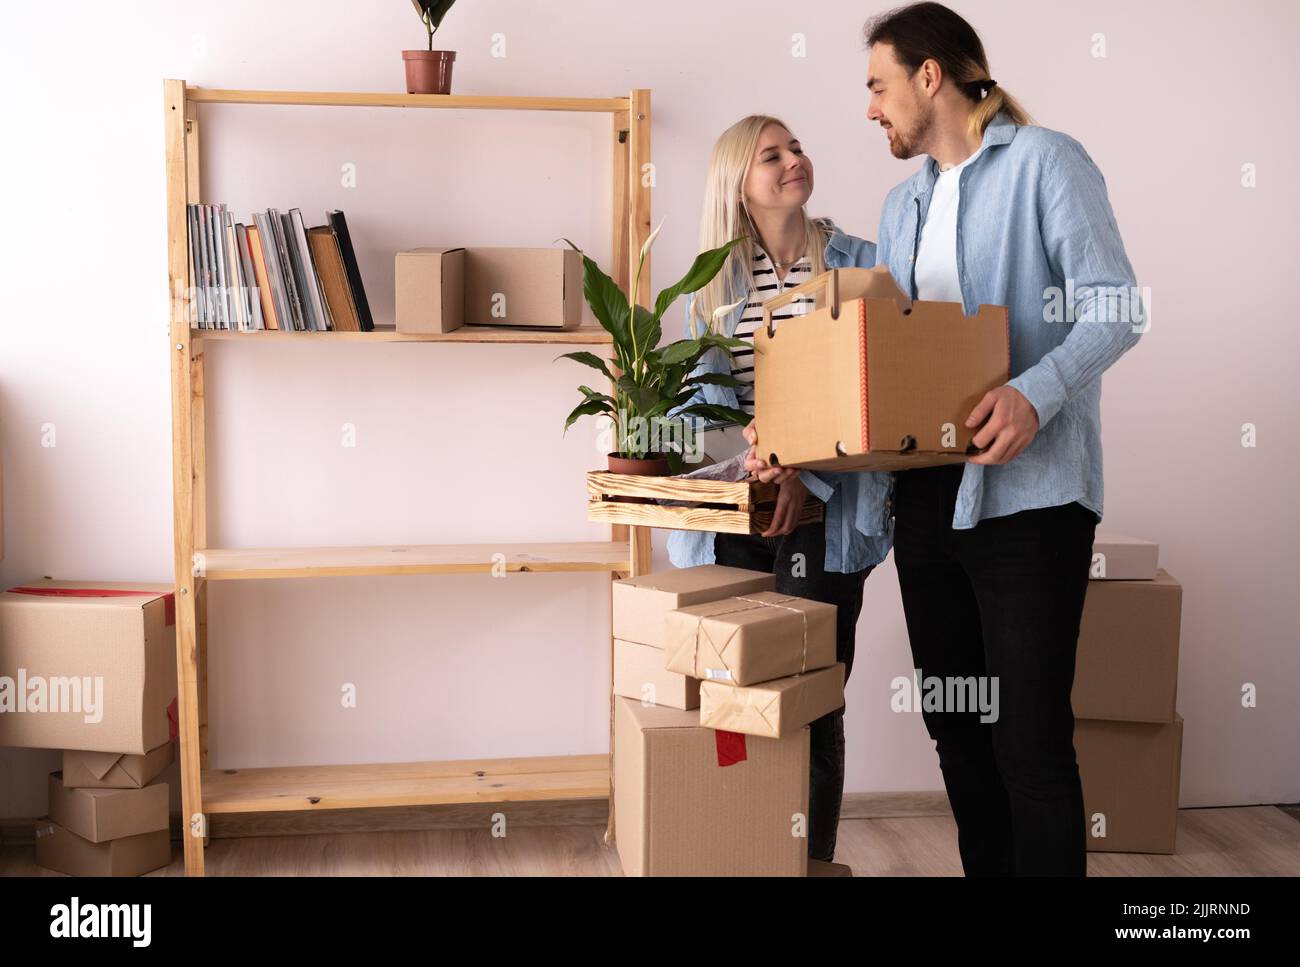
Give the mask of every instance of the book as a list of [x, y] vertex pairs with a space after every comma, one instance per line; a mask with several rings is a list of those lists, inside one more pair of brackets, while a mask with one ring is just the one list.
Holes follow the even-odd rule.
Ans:
[[212, 304], [211, 262], [208, 247], [208, 213], [206, 205], [196, 204], [196, 212], [199, 234], [199, 251], [200, 255], [199, 288], [203, 314], [201, 324], [202, 328], [212, 328], [215, 315]]
[[187, 316], [187, 322], [190, 328], [199, 328], [198, 277], [197, 244], [198, 239], [197, 226], [197, 215], [194, 203], [187, 203], [188, 266], [188, 290], [186, 294]]
[[327, 225], [313, 227], [307, 230], [307, 238], [322, 286], [327, 307], [336, 331], [361, 332], [360, 322], [348, 283], [346, 272], [336, 238], [331, 228]]
[[235, 226], [237, 251], [246, 288], [246, 297], [252, 330], [262, 330], [266, 328], [261, 306], [260, 289], [253, 266], [248, 239], [248, 226], [238, 222]]
[[343, 212], [339, 210], [326, 211], [327, 222], [334, 233], [345, 269], [348, 282], [361, 326], [361, 331], [373, 331], [374, 326], [357, 260]]
[[212, 250], [214, 259], [216, 286], [216, 302], [220, 327], [227, 330], [232, 328], [229, 300], [229, 285], [224, 253], [224, 214], [221, 205], [210, 205], [210, 230], [212, 234]]
[[289, 317], [292, 324], [291, 328], [297, 331], [305, 331], [307, 322], [304, 317], [297, 287], [293, 265], [286, 237], [284, 215], [273, 208], [268, 210], [268, 217], [275, 242], [277, 258], [280, 264], [280, 276], [286, 295]]
[[290, 210], [289, 215], [291, 221], [293, 249], [300, 262], [301, 274], [303, 278], [303, 289], [306, 295], [304, 302], [313, 317], [317, 331], [329, 331], [333, 329], [313, 258], [307, 241], [305, 228], [300, 209], [295, 208]]
[[[250, 256], [253, 263], [254, 276], [257, 280], [265, 329], [276, 330], [280, 328], [276, 306], [265, 261], [263, 245], [260, 236], [259, 228], [255, 224], [248, 227], [247, 232]], [[255, 222], [258, 216], [254, 215]]]
[[253, 213], [258, 232], [264, 269], [268, 279], [274, 302], [275, 315], [278, 329], [286, 331], [293, 330], [294, 326], [290, 313], [287, 292], [281, 274], [281, 268], [273, 224], [269, 211]]
[[225, 254], [230, 282], [230, 301], [232, 309], [232, 320], [239, 331], [251, 331], [251, 318], [245, 301], [246, 285], [235, 242], [235, 229], [232, 215], [223, 205]]

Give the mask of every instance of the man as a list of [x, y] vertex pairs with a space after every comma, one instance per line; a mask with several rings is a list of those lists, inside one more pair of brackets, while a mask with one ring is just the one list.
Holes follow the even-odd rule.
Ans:
[[[895, 474], [895, 557], [915, 668], [946, 681], [997, 678], [999, 707], [992, 721], [980, 722], [980, 709], [924, 711], [957, 825], [960, 855], [966, 875], [1086, 875], [1086, 826], [1073, 738], [1072, 689], [1077, 641], [1096, 524], [1102, 514], [1100, 377], [1140, 336], [1142, 317], [1135, 282], [1098, 169], [1077, 140], [1032, 124], [1019, 104], [991, 77], [981, 41], [965, 19], [938, 3], [918, 3], [886, 14], [867, 24], [869, 120], [881, 124], [895, 158], [928, 157], [918, 172], [891, 191], [882, 210], [878, 259], [915, 299], [962, 302], [968, 315], [982, 303], [1008, 306], [1012, 380], [986, 394], [966, 420], [982, 453], [961, 464]], [[768, 468], [752, 453], [750, 467], [769, 480], [793, 471]], [[1075, 295], [1063, 321], [1054, 321], [1062, 292]]]

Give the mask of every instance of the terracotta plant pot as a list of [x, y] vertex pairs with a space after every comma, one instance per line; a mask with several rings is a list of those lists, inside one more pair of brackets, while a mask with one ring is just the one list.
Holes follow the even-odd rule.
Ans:
[[[644, 459], [636, 459], [624, 457], [616, 453], [609, 453], [608, 458], [608, 470], [613, 473], [649, 476], [670, 476], [670, 471], [667, 458], [662, 456]], [[637, 503], [652, 503], [652, 497], [617, 496], [609, 498], [620, 502]]]
[[407, 92], [422, 94], [450, 94], [453, 64], [456, 56], [456, 51], [431, 50], [404, 50], [402, 54], [405, 66]]

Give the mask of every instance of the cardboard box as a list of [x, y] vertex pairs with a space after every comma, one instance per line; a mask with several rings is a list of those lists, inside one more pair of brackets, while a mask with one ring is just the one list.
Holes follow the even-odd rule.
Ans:
[[659, 648], [664, 648], [664, 621], [667, 613], [678, 608], [751, 592], [773, 590], [775, 586], [775, 575], [768, 573], [717, 565], [702, 565], [695, 567], [660, 571], [614, 582], [612, 586], [612, 609], [613, 637]]
[[173, 738], [168, 710], [177, 696], [174, 592], [171, 584], [57, 581], [46, 578], [0, 592], [0, 746], [89, 750], [142, 755]]
[[169, 789], [166, 783], [158, 782], [139, 789], [87, 789], [64, 786], [61, 772], [53, 772], [48, 777], [48, 817], [68, 830], [92, 842], [97, 843], [167, 828], [169, 812]]
[[1142, 722], [1173, 722], [1175, 715], [1182, 588], [1163, 568], [1152, 581], [1092, 581], [1088, 583], [1078, 643], [1072, 705], [1076, 718]]
[[580, 325], [583, 302], [583, 273], [581, 255], [572, 249], [537, 248], [475, 247], [466, 249], [464, 320], [467, 325], [518, 326], [569, 329]]
[[462, 327], [464, 320], [464, 293], [465, 249], [457, 247], [422, 247], [398, 252], [395, 257], [395, 313], [397, 331], [408, 333], [431, 333], [450, 332]]
[[146, 753], [137, 755], [64, 749], [62, 765], [63, 784], [68, 788], [113, 788], [122, 789], [141, 788], [155, 778], [174, 760], [175, 745], [171, 740]]
[[1087, 846], [1089, 851], [1175, 853], [1183, 726], [1183, 718], [1178, 714], [1170, 723], [1135, 723], [1076, 719], [1074, 739], [1083, 788], [1088, 833]]
[[37, 821], [35, 832], [35, 862], [43, 867], [76, 876], [137, 876], [170, 864], [172, 856], [171, 844], [168, 830], [163, 829], [99, 843], [93, 843], [46, 819]]
[[614, 638], [614, 694], [652, 704], [683, 710], [695, 709], [700, 706], [700, 680], [666, 670], [664, 653], [661, 648]]
[[1135, 538], [1101, 532], [1096, 532], [1093, 548], [1093, 557], [1089, 575], [1091, 580], [1154, 580], [1158, 570], [1159, 547], [1155, 543]]
[[831, 666], [804, 674], [785, 677], [749, 686], [735, 686], [717, 681], [700, 682], [700, 724], [712, 728], [764, 737], [781, 738], [844, 706], [845, 664], [837, 662]]
[[614, 810], [616, 843], [626, 876], [805, 876], [807, 869], [807, 838], [795, 832], [806, 827], [809, 775], [809, 732], [805, 727], [780, 740], [736, 735], [699, 726], [697, 713], [641, 704], [628, 698], [615, 698]]
[[762, 325], [755, 333], [755, 413], [762, 453], [771, 463], [827, 470], [897, 470], [964, 461], [976, 428], [966, 428], [965, 419], [986, 392], [1007, 382], [1009, 370], [1009, 333], [1006, 307], [980, 306], [977, 315], [966, 317], [960, 304], [908, 300], [885, 268], [834, 270], [796, 288], [838, 286], [838, 294], [823, 295], [817, 309], [768, 333]]
[[667, 614], [664, 622], [666, 669], [702, 679], [744, 686], [827, 667], [836, 662], [836, 606], [822, 602], [764, 591], [678, 609]]

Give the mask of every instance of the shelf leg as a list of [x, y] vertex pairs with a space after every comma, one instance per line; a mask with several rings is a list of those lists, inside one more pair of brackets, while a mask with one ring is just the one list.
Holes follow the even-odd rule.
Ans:
[[207, 837], [207, 819], [202, 810], [201, 772], [198, 723], [198, 696], [196, 638], [196, 608], [195, 579], [191, 577], [187, 583], [178, 588], [176, 600], [176, 619], [178, 687], [178, 708], [183, 812], [181, 817], [186, 876], [204, 876], [204, 849]]

